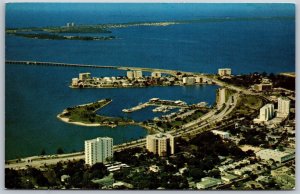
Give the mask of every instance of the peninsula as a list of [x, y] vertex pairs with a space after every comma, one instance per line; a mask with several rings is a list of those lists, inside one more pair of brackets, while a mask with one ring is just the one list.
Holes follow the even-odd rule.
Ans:
[[125, 125], [132, 124], [135, 122], [134, 121], [121, 118], [113, 117], [109, 117], [101, 115], [96, 114], [96, 110], [97, 111], [107, 105], [113, 100], [109, 99], [103, 99], [101, 100], [96, 102], [80, 105], [74, 107], [70, 107], [66, 109], [61, 113], [57, 115], [57, 118], [64, 122], [77, 125], [86, 126], [104, 126], [115, 127], [118, 125]]

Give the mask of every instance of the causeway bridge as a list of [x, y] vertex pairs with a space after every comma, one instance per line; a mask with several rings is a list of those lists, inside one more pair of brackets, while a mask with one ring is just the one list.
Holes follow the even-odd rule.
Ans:
[[121, 66], [105, 66], [101, 65], [83, 64], [73, 64], [67, 63], [51, 62], [31, 61], [24, 61], [10, 60], [6, 60], [5, 63], [8, 64], [26, 65], [43, 66], [49, 66], [68, 67], [73, 67], [84, 68], [102, 68], [111, 69], [128, 71], [132, 70], [139, 71], [137, 70], [148, 72], [153, 72], [158, 71], [162, 73], [173, 75], [175, 75], [179, 72], [183, 72], [182, 71], [172, 70], [161, 69], [153, 68], [135, 67]]

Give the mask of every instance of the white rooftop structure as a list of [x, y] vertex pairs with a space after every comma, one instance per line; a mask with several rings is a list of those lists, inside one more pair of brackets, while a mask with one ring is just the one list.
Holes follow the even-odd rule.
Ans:
[[291, 159], [295, 157], [295, 154], [293, 153], [282, 152], [277, 150], [268, 149], [264, 149], [259, 151], [255, 155], [263, 160], [268, 160], [273, 159], [273, 160], [281, 163]]

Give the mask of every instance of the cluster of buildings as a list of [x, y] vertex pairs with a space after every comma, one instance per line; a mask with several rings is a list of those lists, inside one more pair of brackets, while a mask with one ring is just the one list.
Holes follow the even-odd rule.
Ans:
[[142, 78], [143, 77], [142, 72], [143, 71], [127, 71], [127, 77], [129, 80]]
[[75, 25], [75, 23], [73, 22], [69, 23], [66, 23], [66, 27], [74, 27]]
[[138, 70], [133, 71], [127, 71], [126, 76], [110, 77], [91, 77], [91, 73], [80, 73], [78, 78], [72, 78], [71, 87], [76, 88], [82, 88], [86, 87], [89, 88], [94, 87], [92, 88], [113, 87], [137, 87], [155, 85], [167, 85], [165, 86], [174, 85], [192, 85], [205, 83], [208, 84], [214, 84], [210, 79], [199, 76], [189, 76], [185, 75], [171, 76], [162, 76], [162, 73], [157, 71], [152, 72], [150, 76], [143, 76], [143, 72]]
[[269, 79], [265, 78], [262, 79], [260, 84], [257, 84], [253, 85], [253, 89], [258, 92], [264, 91], [268, 91], [272, 90], [273, 86], [273, 85]]
[[[263, 106], [260, 110], [259, 118], [254, 119], [254, 123], [257, 123], [266, 122], [274, 118], [276, 114], [276, 118], [281, 118], [285, 118], [289, 115], [290, 111], [290, 101], [288, 98], [284, 97], [279, 97], [278, 100], [278, 108], [275, 115], [275, 113], [274, 104], [267, 104]], [[282, 119], [281, 120], [279, 119], [281, 121]]]
[[[109, 162], [109, 160], [113, 158], [113, 139], [109, 137], [97, 137], [97, 138], [85, 141], [85, 163], [91, 166], [97, 163], [105, 163]], [[150, 152], [151, 152], [160, 156], [166, 156], [174, 154], [175, 148], [174, 136], [170, 134], [166, 133], [158, 133], [160, 134], [148, 135], [146, 138], [146, 149]], [[124, 166], [118, 164], [118, 166], [112, 166], [114, 167], [108, 166], [111, 168], [119, 168]]]

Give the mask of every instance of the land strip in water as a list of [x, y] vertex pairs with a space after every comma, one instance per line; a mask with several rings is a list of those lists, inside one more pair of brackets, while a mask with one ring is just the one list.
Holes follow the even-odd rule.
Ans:
[[102, 99], [102, 100], [95, 102], [82, 105], [79, 105], [74, 107], [70, 107], [66, 109], [61, 113], [57, 115], [57, 118], [64, 122], [77, 125], [86, 126], [104, 126], [115, 127], [118, 125], [125, 125], [134, 124], [134, 122], [135, 121], [116, 117], [109, 117], [101, 115], [96, 114], [96, 110], [97, 111], [107, 105], [113, 101], [110, 99]]
[[104, 33], [112, 33], [112, 29], [120, 28], [137, 27], [147, 26], [162, 27], [173, 25], [186, 24], [202, 23], [217, 22], [232, 22], [247, 21], [270, 20], [294, 20], [294, 17], [249, 17], [245, 18], [241, 17], [236, 18], [232, 17], [226, 17], [222, 18], [204, 18], [189, 20], [162, 21], [158, 21], [156, 22], [152, 21], [146, 22], [137, 22], [119, 23], [97, 24], [92, 25], [82, 24], [77, 25], [73, 23], [70, 27], [69, 23], [65, 26], [58, 26], [36, 27], [14, 28], [7, 28], [5, 32], [10, 35], [21, 36], [27, 38], [43, 39], [64, 40], [111, 40], [116, 38], [114, 36], [104, 37], [91, 37], [77, 36], [73, 36], [73, 38], [69, 38], [66, 36], [57, 35], [63, 33], [78, 33], [82, 34], [89, 33], [97, 33], [95, 34]]

